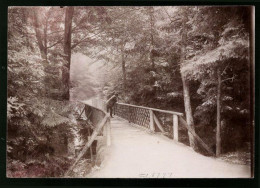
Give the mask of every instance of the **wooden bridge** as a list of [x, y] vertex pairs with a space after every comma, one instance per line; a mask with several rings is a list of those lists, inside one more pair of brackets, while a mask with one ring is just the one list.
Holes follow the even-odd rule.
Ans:
[[[182, 113], [152, 108], [121, 103], [116, 104], [114, 110], [115, 118], [110, 118], [105, 109], [105, 102], [97, 99], [92, 99], [91, 101], [83, 102], [80, 108], [80, 112], [79, 117], [84, 116], [86, 123], [92, 127], [93, 131], [87, 142], [77, 157], [74, 163], [67, 172], [65, 176], [69, 175], [78, 162], [88, 150], [92, 150], [91, 145], [98, 137], [102, 137], [106, 141], [107, 151], [100, 169], [90, 173], [88, 177], [93, 178], [201, 178], [215, 178], [246, 177], [250, 177], [250, 167], [245, 165], [238, 165], [226, 163], [215, 158], [215, 154], [210, 148], [187, 124]], [[197, 153], [189, 147], [189, 143], [188, 134], [192, 134], [202, 149], [207, 156]]]

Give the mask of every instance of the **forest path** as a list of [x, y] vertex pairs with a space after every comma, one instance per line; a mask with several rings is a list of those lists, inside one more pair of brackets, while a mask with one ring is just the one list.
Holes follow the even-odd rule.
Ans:
[[162, 135], [154, 134], [132, 125], [125, 120], [116, 117], [111, 119], [111, 124], [112, 144], [108, 149], [100, 169], [94, 171], [88, 175], [88, 177], [95, 178], [207, 178], [236, 178], [241, 177], [246, 178], [250, 177], [250, 166], [231, 164], [214, 158], [201, 155], [195, 152], [189, 147], [169, 139]]

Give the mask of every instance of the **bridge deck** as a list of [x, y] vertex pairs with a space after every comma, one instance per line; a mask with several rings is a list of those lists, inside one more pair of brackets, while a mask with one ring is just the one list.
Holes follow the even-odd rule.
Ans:
[[239, 165], [231, 164], [209, 157], [204, 156], [197, 153], [187, 146], [173, 141], [161, 135], [153, 134], [136, 127], [132, 126], [126, 121], [116, 117], [116, 118], [111, 119], [111, 125], [112, 143], [106, 153], [104, 161], [99, 169], [91, 173], [88, 177], [95, 178], [201, 178], [215, 178], [246, 177], [250, 177], [250, 167], [245, 165]]

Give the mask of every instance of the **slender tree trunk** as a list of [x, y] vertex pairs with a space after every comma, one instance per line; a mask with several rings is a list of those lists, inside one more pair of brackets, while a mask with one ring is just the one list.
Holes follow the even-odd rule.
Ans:
[[65, 14], [65, 23], [64, 42], [64, 53], [66, 57], [65, 60], [65, 65], [63, 66], [62, 73], [62, 78], [64, 86], [64, 94], [63, 99], [68, 100], [70, 99], [69, 88], [70, 90], [70, 75], [69, 70], [70, 72], [71, 53], [71, 46], [72, 20], [74, 11], [74, 7], [66, 7]]
[[33, 14], [34, 16], [34, 28], [36, 35], [37, 43], [40, 50], [41, 55], [42, 59], [46, 60], [47, 58], [47, 52], [46, 48], [47, 49], [43, 42], [45, 42], [43, 41], [48, 39], [43, 39], [43, 35], [40, 29], [40, 25], [38, 15], [36, 11], [38, 10], [34, 10]]
[[122, 68], [123, 78], [123, 82], [124, 92], [126, 92], [126, 72], [125, 61], [124, 46], [122, 43], [121, 50], [121, 54]]
[[[36, 36], [37, 43], [41, 54], [41, 58], [46, 61], [43, 62], [44, 67], [44, 71], [47, 72], [48, 72], [48, 68], [47, 53], [47, 28], [44, 28], [44, 32], [42, 32], [41, 27], [42, 29], [42, 24], [40, 21], [38, 13], [37, 8], [33, 11], [34, 27], [34, 28]], [[45, 96], [49, 97], [50, 95], [50, 90], [48, 86], [49, 84], [49, 82], [47, 74], [46, 73], [44, 78], [45, 86], [44, 92], [40, 93], [43, 94]], [[44, 27], [45, 26], [48, 24], [44, 23]]]
[[[24, 37], [25, 35], [26, 42], [26, 46], [28, 49], [32, 49], [32, 46], [29, 40], [29, 37], [27, 33], [27, 28], [26, 30], [25, 28], [26, 32], [23, 32]], [[24, 24], [25, 22], [26, 24], [28, 19], [24, 11], [22, 11], [22, 16]]]
[[153, 70], [155, 70], [154, 57], [153, 58], [154, 43], [154, 35], [153, 37], [154, 31], [154, 11], [153, 7], [149, 7], [149, 11], [150, 23], [150, 36], [151, 44], [150, 57], [151, 65]]
[[[72, 20], [74, 11], [74, 7], [66, 7], [65, 18], [65, 24], [64, 41], [64, 54], [65, 52], [67, 62], [70, 63], [71, 57], [71, 40]], [[67, 67], [69, 67], [69, 64], [67, 64]]]
[[[189, 86], [188, 82], [182, 72], [181, 73], [182, 82], [183, 86], [184, 104], [185, 109], [186, 119], [188, 126], [194, 130], [194, 132], [195, 132], [193, 116], [192, 115], [192, 111], [190, 97], [190, 93]], [[187, 16], [186, 16], [183, 22], [182, 27], [182, 38], [181, 55], [180, 62], [183, 64], [186, 58], [186, 46], [187, 30], [186, 28]], [[198, 150], [198, 149], [195, 138], [194, 138], [192, 134], [188, 132], [189, 139], [190, 145], [195, 151]]]
[[47, 52], [47, 38], [48, 38], [47, 34], [48, 20], [49, 19], [46, 19], [44, 27], [44, 40], [43, 38], [44, 46], [44, 53], [46, 54], [45, 59], [47, 63], [48, 59], [47, 55], [48, 57]]
[[[183, 86], [184, 102], [185, 109], [186, 119], [188, 126], [192, 128], [195, 132], [194, 126], [194, 122], [192, 114], [191, 104], [190, 99], [190, 94], [189, 85], [186, 79], [183, 74], [181, 74]], [[190, 146], [196, 151], [198, 149], [197, 146], [196, 141], [192, 134], [188, 132]]]
[[217, 120], [216, 137], [216, 156], [219, 156], [221, 153], [221, 75], [219, 67], [217, 69], [217, 78], [218, 82], [217, 87]]

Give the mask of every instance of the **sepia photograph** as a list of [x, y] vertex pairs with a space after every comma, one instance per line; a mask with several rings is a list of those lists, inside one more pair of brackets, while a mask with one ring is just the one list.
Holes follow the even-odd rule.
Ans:
[[141, 179], [210, 178], [254, 178], [255, 134], [254, 115], [255, 47], [255, 6], [204, 6], [8, 6], [7, 27], [7, 91], [6, 178], [136, 178]]

